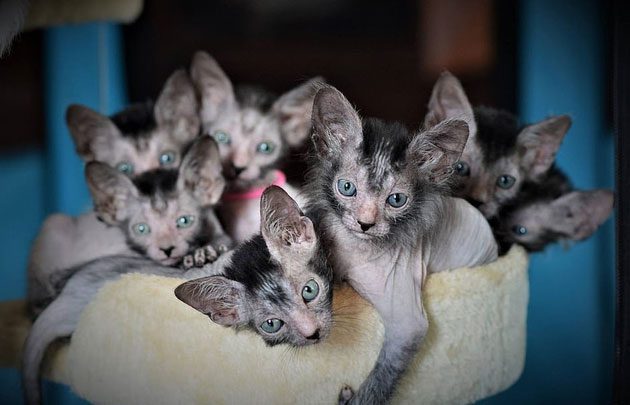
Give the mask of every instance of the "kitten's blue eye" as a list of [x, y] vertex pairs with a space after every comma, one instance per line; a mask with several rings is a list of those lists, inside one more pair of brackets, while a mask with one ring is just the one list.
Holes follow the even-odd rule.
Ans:
[[513, 233], [514, 233], [519, 236], [522, 236], [527, 234], [527, 228], [521, 225], [515, 225], [512, 229]]
[[120, 162], [116, 167], [117, 170], [124, 174], [129, 175], [133, 174], [134, 168], [132, 164], [128, 162]]
[[344, 179], [339, 179], [337, 185], [338, 191], [343, 195], [348, 197], [355, 196], [357, 192], [356, 187], [353, 183]]
[[459, 161], [454, 165], [454, 169], [456, 173], [460, 176], [464, 177], [468, 177], [470, 174], [470, 168], [468, 164], [463, 161]]
[[192, 215], [185, 215], [178, 217], [176, 221], [177, 223], [177, 228], [186, 228], [192, 225], [195, 219], [196, 218]]
[[175, 160], [175, 153], [172, 151], [164, 151], [159, 157], [159, 164], [162, 166], [168, 165], [172, 164]]
[[216, 141], [220, 144], [230, 145], [231, 141], [231, 137], [226, 132], [222, 131], [219, 130], [214, 133], [214, 137]]
[[399, 208], [405, 205], [408, 199], [406, 195], [402, 193], [395, 193], [390, 195], [389, 195], [387, 199], [387, 203], [391, 206], [395, 208]]
[[257, 145], [257, 152], [265, 154], [270, 154], [275, 150], [275, 146], [273, 143], [269, 142], [262, 142]]
[[285, 323], [281, 320], [276, 318], [272, 318], [265, 321], [260, 325], [260, 328], [267, 333], [272, 334], [276, 333], [281, 329], [284, 324]]
[[516, 180], [513, 176], [509, 175], [503, 175], [498, 178], [496, 183], [498, 187], [505, 189], [509, 189], [510, 188], [514, 185]]
[[302, 291], [302, 296], [305, 302], [309, 302], [315, 299], [319, 293], [319, 286], [317, 282], [313, 279], [311, 279], [303, 286]]
[[145, 223], [138, 223], [132, 226], [132, 228], [135, 233], [139, 235], [148, 235], [151, 231], [149, 225]]

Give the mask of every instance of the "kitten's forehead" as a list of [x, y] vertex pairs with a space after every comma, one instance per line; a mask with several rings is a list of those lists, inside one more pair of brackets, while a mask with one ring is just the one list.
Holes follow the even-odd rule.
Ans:
[[150, 101], [149, 102], [132, 104], [126, 108], [110, 117], [111, 120], [119, 130], [123, 137], [134, 138], [144, 137], [157, 127], [157, 124], [154, 113], [154, 103]]
[[398, 172], [404, 166], [406, 150], [412, 136], [405, 127], [397, 123], [388, 123], [375, 119], [366, 119], [363, 123], [363, 137], [358, 155], [353, 158], [348, 153], [344, 167], [357, 171], [357, 175], [364, 175], [370, 188], [374, 190], [381, 190], [390, 183], [394, 172]]
[[235, 108], [230, 112], [225, 114], [215, 121], [210, 123], [205, 124], [206, 130], [211, 136], [217, 131], [223, 131], [229, 134], [232, 139], [233, 145], [255, 141], [265, 140], [280, 141], [280, 132], [277, 120], [257, 109], [251, 108]]
[[515, 152], [518, 136], [522, 128], [519, 124], [517, 118], [513, 115], [505, 111], [482, 107], [479, 107], [474, 109], [476, 123], [478, 128], [476, 136], [474, 139], [478, 146], [483, 158], [484, 165], [490, 165], [502, 158], [514, 154]]

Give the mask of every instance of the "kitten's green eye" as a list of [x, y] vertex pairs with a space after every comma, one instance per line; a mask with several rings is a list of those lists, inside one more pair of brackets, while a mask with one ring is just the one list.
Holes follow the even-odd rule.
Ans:
[[220, 144], [230, 145], [231, 141], [231, 137], [226, 132], [222, 131], [219, 130], [214, 133], [214, 137], [216, 141]]
[[343, 195], [348, 197], [355, 196], [357, 192], [356, 187], [353, 183], [344, 179], [339, 179], [337, 185], [338, 191]]
[[309, 302], [312, 301], [318, 296], [319, 292], [319, 286], [317, 282], [313, 279], [311, 279], [303, 286], [302, 291], [302, 296], [305, 302]]
[[159, 164], [162, 166], [170, 165], [170, 164], [174, 163], [175, 159], [175, 153], [172, 151], [164, 151], [159, 157]]
[[399, 208], [405, 205], [408, 199], [406, 195], [402, 193], [395, 193], [390, 195], [389, 195], [387, 199], [387, 203], [391, 206], [395, 208]]
[[527, 228], [521, 225], [515, 225], [512, 229], [513, 233], [514, 233], [519, 236], [522, 236], [527, 234]]
[[470, 168], [468, 164], [463, 161], [459, 161], [454, 165], [454, 169], [456, 173], [460, 176], [464, 177], [468, 177], [470, 174]]
[[270, 154], [275, 150], [275, 146], [273, 143], [269, 142], [262, 142], [257, 145], [257, 152], [265, 154]]
[[177, 225], [177, 228], [186, 228], [192, 225], [195, 219], [196, 218], [192, 215], [185, 215], [178, 217], [176, 221]]
[[132, 226], [132, 228], [135, 233], [142, 236], [143, 235], [148, 235], [151, 231], [149, 225], [145, 223], [138, 223]]
[[515, 183], [516, 179], [513, 176], [509, 175], [503, 175], [498, 178], [496, 183], [498, 187], [502, 188], [503, 189], [508, 189], [512, 187]]
[[129, 175], [133, 174], [134, 168], [132, 164], [128, 162], [121, 162], [115, 167], [118, 171], [127, 175]]
[[281, 320], [276, 318], [271, 318], [273, 319], [268, 319], [261, 324], [260, 327], [264, 332], [271, 334], [277, 333], [282, 327], [285, 323]]

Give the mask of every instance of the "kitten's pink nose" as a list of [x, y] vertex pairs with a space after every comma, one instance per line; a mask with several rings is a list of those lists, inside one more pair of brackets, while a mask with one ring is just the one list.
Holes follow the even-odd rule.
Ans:
[[235, 165], [234, 170], [235, 174], [237, 177], [247, 168], [243, 167], [236, 167]]
[[167, 257], [170, 257], [173, 250], [174, 250], [174, 246], [169, 246], [171, 247], [164, 248], [160, 248], [160, 250], [162, 250]]
[[311, 335], [306, 337], [307, 340], [311, 340], [316, 341], [320, 339], [320, 330], [318, 329]]
[[357, 221], [359, 224], [363, 232], [365, 232], [375, 225], [375, 223], [366, 223], [359, 221]]

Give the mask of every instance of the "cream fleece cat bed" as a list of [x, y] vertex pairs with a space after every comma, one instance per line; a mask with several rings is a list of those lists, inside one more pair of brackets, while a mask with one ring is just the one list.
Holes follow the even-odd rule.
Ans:
[[[337, 394], [344, 382], [357, 388], [373, 366], [382, 341], [382, 327], [375, 311], [350, 288], [343, 288], [335, 292], [336, 325], [326, 341], [306, 348], [293, 349], [286, 346], [266, 347], [261, 338], [251, 332], [239, 332], [216, 325], [206, 317], [176, 299], [172, 292], [181, 280], [145, 275], [128, 275], [116, 282], [106, 285], [84, 312], [70, 344], [57, 347], [49, 356], [46, 374], [53, 380], [68, 384], [82, 397], [99, 404], [151, 404], [336, 403]], [[394, 398], [394, 403], [453, 404], [469, 403], [504, 390], [517, 380], [524, 366], [528, 293], [527, 256], [521, 248], [513, 248], [506, 256], [491, 264], [473, 269], [462, 269], [429, 275], [424, 291], [430, 326], [427, 338]], [[19, 342], [4, 342], [13, 347], [24, 338], [23, 322], [6, 316], [8, 312], [17, 308], [15, 302], [5, 303], [0, 312], [5, 317], [2, 326], [4, 336], [10, 335]], [[5, 361], [16, 356], [0, 356]]]

